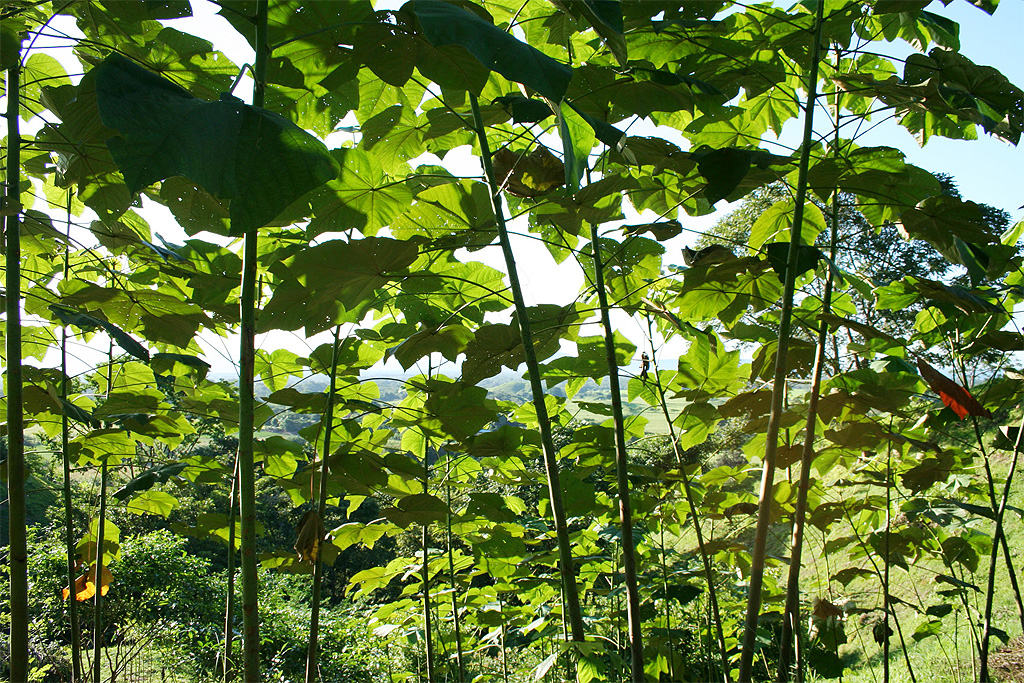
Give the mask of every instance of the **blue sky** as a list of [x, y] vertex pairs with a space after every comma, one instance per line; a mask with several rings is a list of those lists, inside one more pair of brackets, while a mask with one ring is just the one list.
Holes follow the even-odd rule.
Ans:
[[[943, 172], [954, 176], [965, 198], [989, 204], [1009, 211], [1016, 221], [1024, 219], [1024, 211], [1020, 208], [1024, 201], [1024, 145], [1015, 147], [981, 133], [977, 141], [957, 141], [933, 137], [924, 148], [918, 147], [909, 134], [899, 127], [885, 134], [892, 138], [891, 144], [905, 151], [910, 162], [934, 172]], [[933, 2], [928, 9], [960, 23], [961, 53], [976, 63], [995, 67], [1017, 86], [1024, 87], [1024, 55], [1021, 51], [1021, 43], [1024, 38], [1024, 0], [1002, 0], [995, 14], [990, 16], [963, 0], [955, 0], [946, 8], [939, 2]]]

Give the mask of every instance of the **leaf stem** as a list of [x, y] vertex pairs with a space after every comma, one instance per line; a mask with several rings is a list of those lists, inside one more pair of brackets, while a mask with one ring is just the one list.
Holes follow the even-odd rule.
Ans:
[[649, 312], [646, 315], [649, 338], [651, 342], [651, 361], [653, 365], [653, 376], [660, 406], [668, 428], [673, 451], [679, 465], [689, 512], [693, 525], [707, 585], [709, 605], [714, 622], [722, 672], [722, 680], [726, 683], [731, 683], [728, 652], [725, 640], [711, 560], [700, 524], [700, 516], [690, 477], [685, 468], [685, 462], [676, 437], [672, 418], [668, 409], [665, 390], [661, 382], [657, 361], [657, 357], [653, 344], [654, 335], [652, 319]]
[[[800, 582], [803, 536], [806, 519], [811, 465], [815, 456], [814, 445], [818, 407], [828, 339], [829, 324], [822, 318], [819, 328], [804, 433], [804, 441], [801, 457], [801, 465], [793, 523], [786, 599], [780, 641], [780, 656], [778, 668], [778, 681], [784, 682], [789, 680], [794, 651], [796, 659], [796, 679], [798, 683], [802, 681], [803, 670], [800, 623]], [[831, 205], [830, 263], [835, 263], [838, 249], [839, 197], [838, 188], [834, 188]], [[822, 299], [822, 315], [830, 315], [834, 280], [834, 269], [829, 267]], [[834, 128], [834, 151], [838, 151], [839, 131], [837, 117]], [[836, 112], [838, 117], [840, 94], [836, 90]]]

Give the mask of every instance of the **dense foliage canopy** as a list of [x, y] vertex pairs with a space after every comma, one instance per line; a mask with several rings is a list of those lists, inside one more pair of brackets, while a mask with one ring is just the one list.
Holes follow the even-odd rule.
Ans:
[[[213, 44], [173, 27], [193, 10], [186, 0], [7, 2], [1, 8], [8, 176], [2, 214], [5, 216], [5, 477], [8, 484], [10, 677], [27, 681], [43, 636], [28, 627], [54, 577], [29, 576], [55, 564], [53, 544], [28, 531], [39, 520], [26, 511], [26, 446], [57, 472], [63, 463], [64, 512], [53, 529], [67, 549], [62, 584], [95, 606], [44, 636], [72, 642], [76, 676], [82, 632], [102, 633], [104, 589], [116, 611], [119, 585], [152, 588], [122, 550], [132, 543], [123, 513], [169, 520], [149, 522], [227, 551], [228, 583], [210, 590], [217, 600], [233, 595], [234, 563], [241, 562], [241, 610], [229, 607], [222, 655], [246, 680], [260, 680], [260, 669], [388, 680], [787, 680], [795, 672], [835, 678], [858, 659], [882, 654], [885, 681], [912, 642], [959, 643], [987, 681], [991, 640], [1024, 627], [1007, 525], [1022, 430], [1023, 345], [1014, 314], [1024, 300], [1023, 224], [960, 195], [894, 147], [862, 146], [858, 137], [875, 122], [901, 126], [925, 143], [990, 135], [1016, 146], [1024, 129], [1024, 91], [959, 51], [958, 27], [928, 0], [807, 0], [788, 6], [701, 0], [417, 0], [376, 10], [370, 1], [216, 0], [220, 13], [256, 52], [253, 65], [232, 64]], [[551, 261], [531, 269], [580, 266], [586, 276], [579, 293], [532, 291], [523, 286], [515, 258], [529, 241], [542, 242]], [[724, 226], [702, 251], [679, 254], [693, 218], [747, 197], [740, 229]], [[340, 652], [327, 644], [361, 637], [410, 655], [387, 668], [361, 660], [331, 669]], [[311, 616], [304, 659], [283, 645], [295, 619], [269, 591], [303, 590]], [[200, 341], [239, 337], [239, 384], [216, 381]], [[320, 606], [344, 604], [369, 620], [367, 635], [319, 618]], [[503, 371], [518, 371], [531, 383], [526, 401], [494, 389]], [[68, 359], [81, 344], [103, 349], [105, 357], [81, 374]], [[167, 211], [181, 229], [170, 242], [147, 221]], [[84, 73], [66, 73], [53, 51], [69, 49]], [[305, 584], [266, 578], [270, 571], [314, 574]], [[400, 391], [381, 378], [382, 367], [402, 366]], [[316, 346], [285, 345], [283, 331], [298, 332]], [[997, 0], [969, 0], [999, 22]], [[230, 654], [234, 619], [243, 639], [243, 656]], [[70, 495], [88, 482], [98, 488], [96, 501]], [[101, 638], [88, 639], [98, 680]], [[171, 619], [159, 609], [117, 619]], [[786, 132], [792, 149], [762, 141]], [[994, 616], [993, 599], [1018, 603]]]

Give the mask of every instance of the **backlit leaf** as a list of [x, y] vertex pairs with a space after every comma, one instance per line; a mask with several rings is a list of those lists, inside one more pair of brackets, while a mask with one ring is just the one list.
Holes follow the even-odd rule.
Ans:
[[561, 101], [572, 76], [571, 68], [557, 61], [488, 22], [478, 15], [452, 4], [436, 0], [414, 0], [403, 6], [402, 11], [414, 13], [427, 40], [435, 46], [461, 45], [486, 67], [498, 72], [507, 79], [521, 83], [555, 102]]
[[939, 396], [945, 405], [951, 409], [962, 419], [969, 415], [990, 418], [992, 413], [986, 409], [971, 395], [969, 391], [930, 366], [926, 361], [918, 359], [917, 366], [922, 377]]
[[[75, 599], [80, 602], [88, 601], [95, 596], [95, 564], [93, 564], [81, 575], [75, 579]], [[100, 572], [101, 592], [101, 596], [106, 596], [109, 591], [109, 586], [113, 579], [112, 574], [106, 565], [103, 565]], [[63, 599], [67, 599], [71, 592], [67, 587], [62, 590]]]
[[231, 231], [236, 235], [266, 225], [298, 197], [335, 177], [338, 167], [321, 142], [279, 115], [243, 103], [230, 95], [214, 103], [197, 99], [185, 90], [115, 53], [97, 68], [97, 101], [103, 123], [121, 134], [106, 143], [125, 176], [130, 192], [137, 192], [148, 185], [171, 176], [185, 176], [219, 198], [230, 200]]

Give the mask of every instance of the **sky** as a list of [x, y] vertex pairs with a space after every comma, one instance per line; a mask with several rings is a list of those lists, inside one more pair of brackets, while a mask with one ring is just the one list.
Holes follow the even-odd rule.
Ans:
[[[901, 127], [893, 124], [877, 126], [859, 143], [863, 145], [887, 145], [903, 150], [909, 163], [954, 177], [964, 198], [1006, 209], [1016, 222], [1024, 217], [1024, 147], [1016, 148], [979, 132], [979, 141], [958, 141], [934, 137], [923, 148]], [[1024, 32], [1024, 0], [1003, 0], [993, 18], [964, 0], [952, 0], [948, 7], [936, 0], [926, 9], [956, 21], [960, 26], [961, 53], [976, 63], [995, 67], [1017, 85], [1024, 85], [1024, 62], [1017, 47]], [[513, 241], [528, 303], [567, 303], [576, 297], [583, 282], [582, 272], [570, 266], [555, 267], [545, 249], [533, 240], [522, 238]], [[164, 22], [182, 31], [205, 38], [237, 64], [254, 62], [252, 47], [216, 12], [216, 6], [205, 0], [192, 0], [194, 17]], [[697, 218], [680, 216], [687, 233], [667, 244], [666, 263], [680, 263], [679, 250], [734, 207], [720, 201], [715, 214]], [[215, 372], [233, 374], [238, 339], [206, 338], [202, 341]], [[170, 242], [183, 241], [186, 237], [165, 208], [150, 203], [144, 213], [155, 231]], [[268, 348], [286, 347], [301, 355], [307, 347], [312, 348], [326, 339], [303, 340], [301, 336], [273, 333], [261, 341]], [[447, 156], [444, 164], [462, 176], [480, 172], [480, 164], [464, 147]], [[644, 332], [637, 323], [622, 316], [613, 323], [635, 342], [642, 342]], [[801, 124], [791, 120], [778, 142], [791, 148], [798, 144]], [[504, 270], [499, 249], [495, 248], [472, 254], [472, 258]], [[253, 87], [244, 78], [234, 93], [246, 100]], [[655, 216], [627, 212], [627, 223], [653, 220]], [[912, 52], [912, 48], [897, 42], [886, 48], [888, 52]], [[55, 56], [68, 63], [70, 51], [54, 51]], [[387, 0], [378, 6], [398, 7], [400, 0]], [[395, 360], [388, 363], [388, 370], [401, 371]], [[73, 33], [73, 23], [67, 21], [61, 28]], [[68, 64], [70, 73], [80, 67]]]

